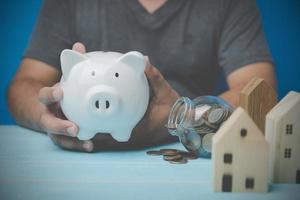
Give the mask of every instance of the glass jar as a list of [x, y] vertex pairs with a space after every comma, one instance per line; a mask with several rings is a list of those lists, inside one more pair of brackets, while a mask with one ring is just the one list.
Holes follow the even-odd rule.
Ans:
[[182, 97], [177, 100], [174, 104], [171, 110], [169, 115], [167, 127], [170, 134], [178, 136], [180, 141], [187, 150], [199, 156], [204, 157], [211, 157], [212, 138], [224, 121], [226, 121], [233, 111], [233, 109], [227, 102], [222, 99], [218, 97], [212, 96], [201, 96], [192, 100], [187, 97]]

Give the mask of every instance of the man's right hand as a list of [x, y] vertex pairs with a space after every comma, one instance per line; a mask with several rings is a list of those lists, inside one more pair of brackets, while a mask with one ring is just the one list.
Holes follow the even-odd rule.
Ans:
[[[42, 131], [46, 132], [53, 142], [59, 146], [65, 149], [90, 152], [93, 148], [92, 143], [90, 140], [85, 141], [81, 141], [77, 139], [77, 135], [79, 131], [79, 127], [74, 123], [66, 119], [60, 108], [59, 102], [63, 97], [63, 92], [58, 83], [51, 87], [44, 87], [40, 89], [38, 96], [40, 102], [44, 105], [45, 109], [41, 114], [38, 122], [39, 126]], [[86, 48], [80, 43], [75, 43], [72, 49], [79, 52], [84, 53]]]

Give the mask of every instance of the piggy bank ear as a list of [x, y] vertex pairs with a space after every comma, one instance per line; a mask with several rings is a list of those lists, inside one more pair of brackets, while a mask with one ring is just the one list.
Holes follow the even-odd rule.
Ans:
[[135, 70], [140, 73], [143, 73], [145, 69], [146, 63], [144, 56], [139, 52], [135, 51], [131, 51], [123, 55], [119, 58], [117, 62], [121, 62], [127, 64]]
[[65, 79], [67, 79], [72, 68], [78, 63], [83, 61], [87, 59], [84, 55], [78, 52], [72, 50], [66, 49], [62, 51], [60, 56], [61, 66], [62, 74]]

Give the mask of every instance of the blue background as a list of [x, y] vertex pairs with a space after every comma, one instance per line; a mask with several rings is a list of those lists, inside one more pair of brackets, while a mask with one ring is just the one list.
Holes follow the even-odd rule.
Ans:
[[[265, 31], [270, 48], [276, 63], [276, 73], [278, 81], [278, 91], [280, 100], [290, 90], [300, 91], [300, 17], [300, 0], [257, 0], [261, 13]], [[0, 124], [10, 124], [14, 122], [8, 111], [6, 99], [6, 94], [7, 88], [11, 79], [15, 73], [20, 63], [23, 52], [28, 42], [37, 16], [42, 3], [41, 0], [31, 0], [27, 1], [13, 0], [1, 2], [0, 11], [0, 47], [0, 67], [1, 71], [0, 76]]]

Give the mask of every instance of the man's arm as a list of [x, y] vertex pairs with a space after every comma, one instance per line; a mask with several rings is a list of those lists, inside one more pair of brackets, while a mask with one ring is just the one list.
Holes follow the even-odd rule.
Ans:
[[[60, 77], [60, 72], [55, 68], [43, 62], [41, 62], [35, 59], [25, 58], [22, 62], [19, 69], [10, 85], [8, 93], [8, 101], [10, 110], [19, 125], [39, 131], [53, 134], [64, 135], [73, 137], [77, 135], [78, 129], [77, 125], [70, 121], [63, 119], [63, 115], [59, 108], [59, 102], [63, 96], [63, 92], [57, 83]], [[85, 52], [85, 47], [80, 43], [75, 43], [72, 49], [79, 52]]]
[[22, 62], [19, 70], [15, 76], [10, 86], [8, 93], [8, 99], [10, 111], [19, 125], [42, 132], [47, 133], [54, 143], [58, 144], [61, 140], [57, 137], [64, 137], [74, 138], [74, 143], [71, 143], [67, 141], [65, 146], [71, 149], [88, 152], [92, 150], [92, 144], [90, 140], [84, 141], [80, 141], [75, 139], [79, 129], [76, 124], [63, 118], [60, 111], [59, 102], [63, 96], [63, 92], [56, 83], [58, 82], [60, 76], [60, 72], [52, 66], [34, 59], [25, 58]]
[[41, 114], [47, 110], [46, 106], [39, 101], [38, 95], [41, 88], [54, 85], [58, 80], [60, 76], [58, 70], [45, 63], [29, 58], [25, 58], [22, 62], [20, 67], [11, 84], [8, 93], [8, 101], [10, 110], [12, 114], [15, 118], [18, 124], [39, 131], [43, 131], [40, 126], [38, 122], [40, 121]]
[[273, 66], [271, 63], [267, 62], [257, 62], [259, 63], [250, 64], [240, 68], [234, 71], [227, 76], [227, 81], [229, 88], [229, 90], [221, 94], [220, 97], [221, 97], [227, 101], [233, 106], [235, 107], [239, 105], [239, 94], [240, 92], [252, 78], [256, 76], [257, 77], [262, 78], [271, 86], [276, 89], [276, 80]]

